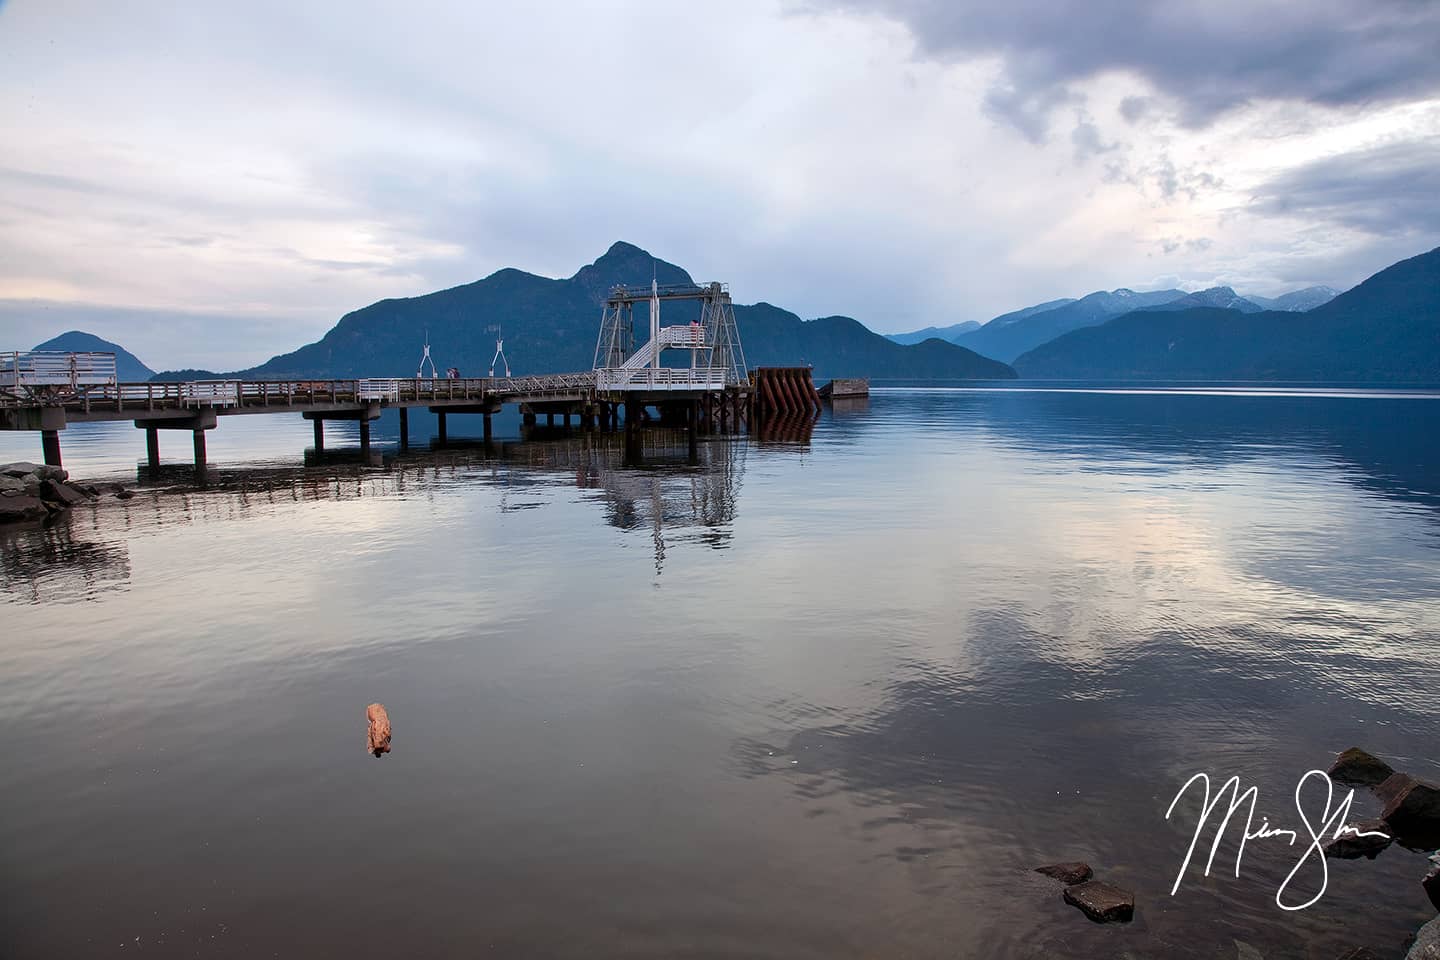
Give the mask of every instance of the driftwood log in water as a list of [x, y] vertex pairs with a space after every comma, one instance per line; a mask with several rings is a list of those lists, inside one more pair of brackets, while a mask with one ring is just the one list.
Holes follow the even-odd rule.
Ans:
[[366, 711], [366, 715], [369, 722], [368, 746], [373, 755], [377, 757], [384, 753], [390, 752], [391, 732], [391, 724], [385, 707], [379, 702], [368, 704]]

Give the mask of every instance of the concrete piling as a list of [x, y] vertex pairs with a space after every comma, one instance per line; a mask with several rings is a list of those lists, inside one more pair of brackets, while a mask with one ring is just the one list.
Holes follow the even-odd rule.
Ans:
[[62, 467], [61, 450], [58, 430], [42, 430], [42, 440], [43, 460], [46, 465], [58, 467]]

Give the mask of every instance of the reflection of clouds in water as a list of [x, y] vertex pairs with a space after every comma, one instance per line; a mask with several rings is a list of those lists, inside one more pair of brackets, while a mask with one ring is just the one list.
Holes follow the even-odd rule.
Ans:
[[[1440, 642], [1424, 506], [1349, 481], [1353, 461], [1326, 461], [1303, 436], [1245, 450], [1200, 423], [1176, 427], [1196, 432], [1194, 455], [1146, 454], [1146, 440], [1086, 443], [1097, 411], [981, 399], [897, 406], [879, 396], [867, 415], [823, 423], [811, 447], [702, 443], [699, 468], [654, 448], [644, 469], [618, 467], [601, 437], [439, 449], [370, 466], [328, 459], [307, 470], [215, 471], [211, 490], [150, 493], [94, 510], [94, 541], [126, 545], [131, 586], [93, 604], [12, 604], [15, 641], [0, 647], [0, 711], [10, 722], [63, 713], [74, 725], [53, 750], [30, 750], [30, 768], [72, 786], [74, 758], [91, 756], [93, 716], [143, 715], [193, 750], [156, 756], [172, 787], [156, 798], [148, 766], [135, 795], [149, 810], [212, 809], [252, 824], [256, 775], [285, 795], [262, 826], [277, 852], [288, 848], [285, 827], [334, 851], [355, 850], [316, 809], [309, 774], [337, 784], [328, 757], [356, 751], [355, 707], [378, 697], [406, 717], [404, 799], [414, 815], [392, 853], [413, 867], [433, 906], [473, 901], [473, 865], [488, 854], [517, 868], [497, 895], [583, 917], [596, 888], [625, 891], [668, 945], [693, 942], [697, 883], [715, 891], [740, 952], [796, 953], [807, 904], [816, 930], [851, 926], [862, 952], [841, 936], [817, 953], [1013, 956], [1232, 956], [1238, 938], [1280, 957], [1310, 939], [1324, 956], [1341, 931], [1386, 944], [1412, 929], [1418, 865], [1405, 850], [1336, 868], [1326, 913], [1276, 920], [1270, 897], [1289, 864], [1276, 851], [1247, 853], [1245, 876], [1188, 884], [1184, 899], [1167, 897], [1187, 833], [1161, 816], [1179, 784], [1199, 769], [1255, 780], [1276, 823], [1299, 773], [1355, 741], [1410, 770], [1435, 771], [1424, 752], [1440, 732], [1425, 695], [1440, 685]], [[1089, 925], [1032, 866], [1075, 857], [1138, 893], [1139, 917], [1124, 930]], [[219, 723], [283, 730], [270, 751], [237, 764], [197, 732]], [[110, 832], [95, 846], [121, 864], [167, 844], [161, 831]], [[1026, 444], [1026, 417], [1072, 419]], [[353, 862], [314, 860], [324, 890]], [[545, 940], [544, 920], [516, 925], [516, 943]], [[253, 844], [206, 836], [243, 864]], [[1360, 568], [1385, 555], [1408, 558], [1379, 577]], [[604, 866], [580, 878], [550, 869], [559, 861]], [[58, 810], [96, 830], [99, 807]], [[30, 810], [51, 809], [48, 782], [30, 794]], [[236, 901], [274, 894], [267, 878]], [[474, 795], [494, 816], [473, 818]], [[745, 510], [734, 509], [743, 467]]]
[[[1328, 762], [1349, 741], [1356, 715], [1371, 720], [1368, 746], [1385, 755], [1417, 737], [1433, 743], [1440, 725], [1428, 700], [1440, 679], [1440, 633], [1397, 637], [1418, 661], [1398, 674], [1342, 649], [1293, 656], [1296, 636], [1258, 629], [1229, 631], [1203, 648], [1163, 630], [1095, 660], [1057, 655], [1066, 638], [1031, 628], [1019, 610], [981, 610], [964, 625], [967, 658], [960, 664], [904, 659], [895, 662], [878, 698], [859, 692], [852, 706], [785, 697], [769, 704], [770, 732], [736, 739], [731, 760], [747, 778], [783, 778], [805, 817], [835, 820], [837, 834], [858, 834], [878, 855], [990, 884], [990, 901], [1004, 897], [1016, 922], [995, 955], [1020, 955], [1032, 936], [1070, 937], [1069, 916], [1025, 895], [1021, 874], [1039, 863], [1079, 857], [1093, 863], [1102, 876], [1137, 890], [1145, 917], [1142, 946], [1176, 956], [1214, 956], [1218, 932], [1210, 917], [1226, 917], [1221, 944], [1231, 935], [1268, 945], [1301, 942], [1345, 946], [1330, 918], [1364, 912], [1367, 929], [1401, 937], [1413, 927], [1413, 910], [1395, 891], [1412, 888], [1419, 860], [1402, 850], [1362, 871], [1346, 869], [1332, 877], [1326, 909], [1280, 920], [1270, 898], [1296, 858], [1283, 844], [1251, 844], [1240, 880], [1228, 876], [1235, 845], [1227, 843], [1216, 879], [1189, 878], [1182, 902], [1167, 897], [1194, 821], [1163, 819], [1164, 806], [1194, 771], [1240, 776], [1261, 788], [1260, 812], [1276, 823], [1297, 825], [1290, 794], [1300, 773]], [[1373, 816], [1374, 799], [1358, 795], [1356, 811]], [[1433, 759], [1415, 758], [1410, 768], [1433, 771]], [[1341, 624], [1359, 636], [1365, 620]]]

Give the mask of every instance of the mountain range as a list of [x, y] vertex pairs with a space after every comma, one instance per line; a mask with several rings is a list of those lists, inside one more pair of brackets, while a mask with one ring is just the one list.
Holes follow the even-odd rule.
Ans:
[[[1386, 268], [1344, 294], [1316, 286], [1271, 299], [1240, 296], [1228, 286], [1201, 291], [1099, 291], [1075, 300], [1050, 301], [997, 317], [978, 329], [961, 324], [915, 332], [956, 333], [959, 345], [933, 335], [909, 345], [873, 333], [851, 317], [833, 316], [808, 321], [766, 302], [734, 307], [748, 366], [810, 364], [818, 377], [865, 376], [881, 379], [1007, 379], [1016, 376], [1005, 357], [1027, 378], [1346, 381], [1440, 383], [1440, 252], [1439, 248]], [[517, 374], [589, 369], [604, 296], [613, 284], [692, 283], [688, 272], [623, 241], [567, 279], [549, 279], [508, 267], [474, 283], [412, 298], [384, 300], [347, 314], [318, 341], [231, 375], [193, 369], [157, 374], [159, 379], [413, 376], [427, 339], [439, 367], [458, 367], [465, 376], [488, 370], [498, 326], [503, 322], [510, 366]], [[115, 351], [122, 380], [146, 379], [150, 370], [118, 345], [76, 330], [41, 344], [37, 349]], [[679, 304], [666, 307], [666, 322], [684, 321], [694, 314]], [[637, 328], [648, 321], [642, 304], [636, 310]]]
[[[456, 367], [464, 377], [487, 373], [495, 349], [496, 327], [503, 327], [506, 355], [516, 375], [590, 370], [605, 296], [616, 283], [645, 288], [655, 279], [662, 284], [693, 284], [688, 272], [629, 243], [616, 242], [605, 254], [567, 279], [550, 279], [512, 268], [502, 269], [479, 281], [417, 297], [383, 300], [347, 314], [319, 340], [252, 368], [224, 375], [250, 379], [373, 376], [414, 377], [426, 341], [439, 368]], [[939, 339], [912, 345], [895, 344], [849, 317], [833, 316], [806, 321], [786, 310], [764, 302], [733, 308], [748, 366], [811, 365], [817, 378], [856, 376], [909, 379], [1010, 379], [1016, 375], [1009, 366]], [[666, 323], [696, 316], [696, 304], [666, 306]], [[164, 380], [217, 375], [206, 371], [184, 370], [160, 374]], [[636, 305], [636, 327], [648, 324], [648, 306]]]
[[966, 321], [941, 328], [932, 326], [902, 334], [885, 334], [886, 338], [896, 343], [904, 345], [913, 345], [929, 339], [937, 339], [953, 342], [961, 335], [979, 328], [981, 324], [977, 321]]
[[1319, 285], [1296, 290], [1273, 299], [1254, 295], [1247, 295], [1246, 299], [1268, 310], [1292, 312], [1304, 312], [1324, 304], [1338, 296], [1342, 292], [1327, 286]]
[[1175, 311], [1207, 307], [1221, 309], [1237, 310], [1243, 313], [1259, 312], [1265, 308], [1250, 300], [1239, 296], [1232, 288], [1221, 286], [1195, 292], [1144, 309], [1155, 311]]
[[1020, 356], [1015, 364], [1022, 376], [1033, 378], [1100, 379], [1241, 380], [1343, 382], [1440, 383], [1440, 247], [1388, 267], [1347, 292], [1305, 312], [1268, 310], [1255, 312], [1206, 306], [1173, 310], [1147, 309], [1128, 313], [1097, 326], [1071, 331]]
[[1058, 307], [1028, 312], [1023, 310], [997, 318], [978, 329], [959, 338], [961, 344], [983, 355], [1008, 363], [1023, 353], [1068, 331], [1101, 323], [1110, 318], [1142, 307], [1159, 305], [1185, 296], [1184, 291], [1170, 290], [1140, 293], [1124, 288], [1111, 291], [1098, 291]]
[[907, 333], [888, 335], [894, 342], [911, 343], [933, 336], [967, 347], [983, 355], [1009, 363], [1025, 352], [1071, 330], [1098, 325], [1112, 318], [1142, 308], [1186, 309], [1209, 306], [1253, 312], [1264, 310], [1298, 311], [1309, 310], [1332, 299], [1338, 292], [1328, 287], [1315, 286], [1291, 292], [1274, 299], [1255, 296], [1240, 297], [1231, 287], [1219, 286], [1189, 294], [1175, 289], [1141, 292], [1123, 288], [1112, 291], [1098, 291], [1081, 298], [1049, 301], [999, 316], [982, 325], [972, 321], [943, 328], [930, 327]]

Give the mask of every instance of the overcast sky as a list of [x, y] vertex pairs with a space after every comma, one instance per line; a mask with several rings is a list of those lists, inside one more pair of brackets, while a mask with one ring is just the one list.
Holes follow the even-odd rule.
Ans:
[[854, 0], [496, 4], [384, 0], [193, 2], [8, 0], [0, 15], [0, 349], [22, 348], [74, 326], [120, 341], [153, 367], [242, 368], [317, 338], [344, 313], [383, 297], [414, 295], [478, 279], [505, 265], [565, 277], [623, 238], [708, 279], [728, 280], [738, 301], [768, 300], [810, 317], [844, 312], [885, 333], [988, 317], [1023, 305], [1101, 288], [1227, 285], [1266, 296], [1318, 282], [1344, 288], [1394, 261], [1440, 245], [1440, 4], [1426, 0], [1004, 0]]

